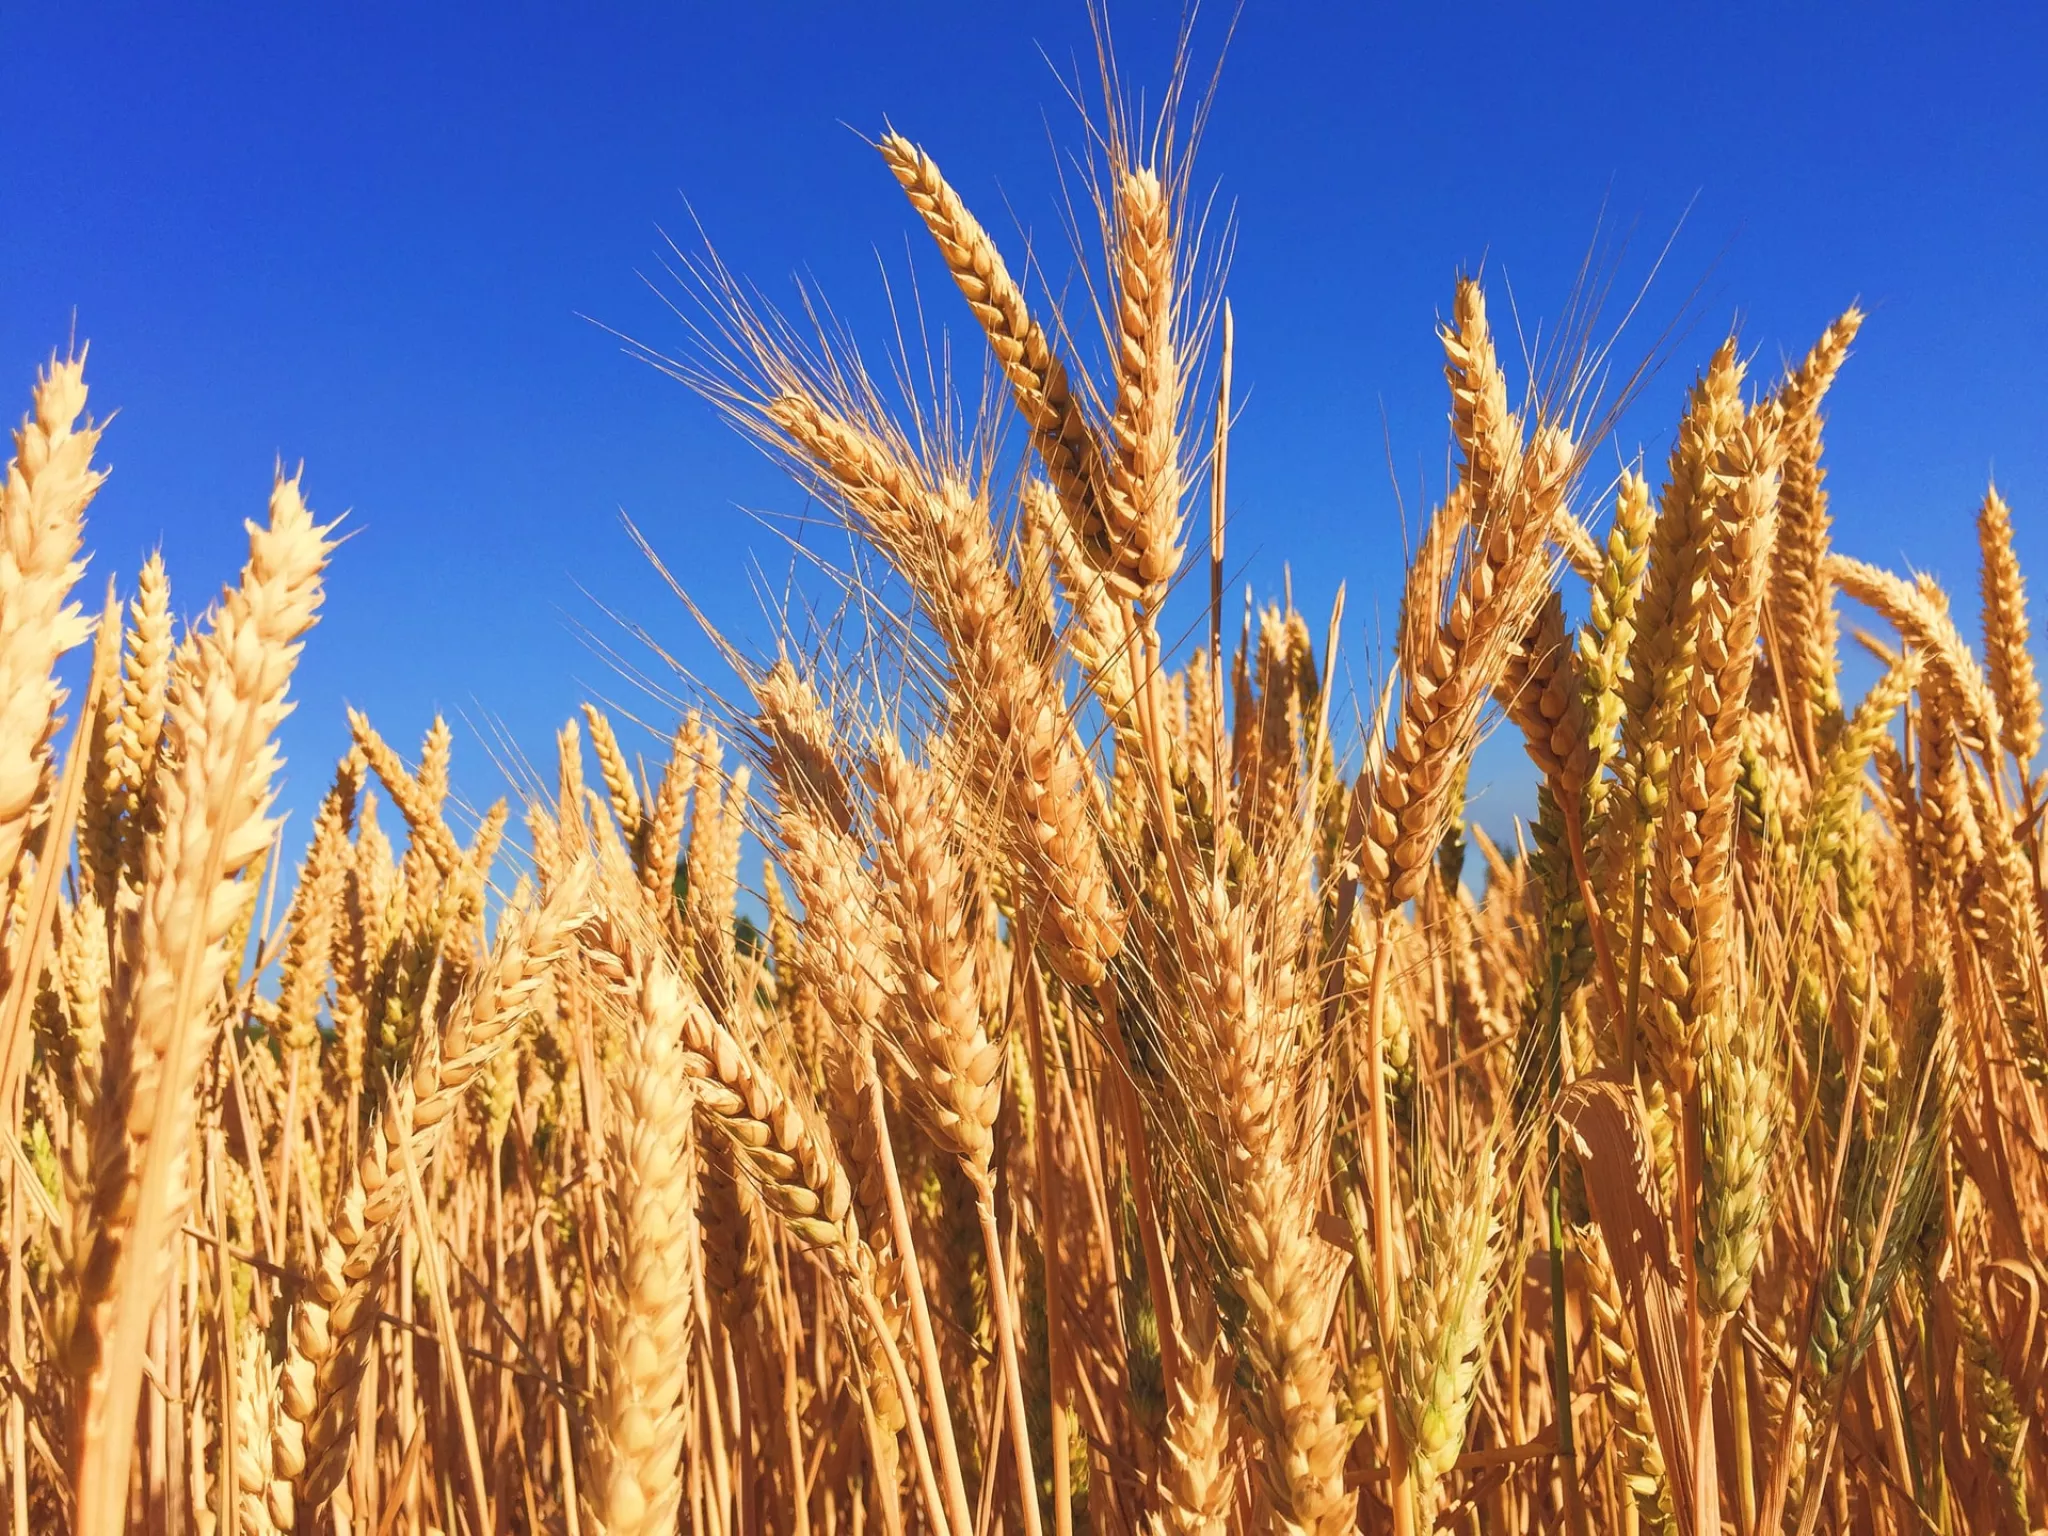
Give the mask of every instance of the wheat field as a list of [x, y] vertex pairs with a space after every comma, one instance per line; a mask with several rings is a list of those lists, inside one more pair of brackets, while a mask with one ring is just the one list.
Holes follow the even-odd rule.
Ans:
[[[1624, 468], [1582, 369], [1511, 381], [1481, 284], [1460, 278], [1442, 323], [1452, 479], [1413, 541], [1395, 635], [1340, 699], [1342, 616], [1226, 605], [1232, 333], [1187, 156], [1172, 133], [1111, 112], [1081, 201], [1100, 221], [1100, 260], [1064, 307], [1034, 296], [922, 147], [890, 131], [875, 146], [966, 300], [960, 356], [927, 398], [900, 400], [829, 323], [775, 315], [709, 256], [684, 264], [697, 344], [672, 367], [782, 463], [850, 548], [833, 609], [789, 610], [767, 649], [727, 648], [739, 686], [631, 748], [594, 704], [562, 728], [544, 782], [473, 814], [450, 797], [452, 731], [437, 719], [410, 759], [358, 714], [304, 847], [282, 846], [278, 733], [336, 553], [298, 478], [279, 476], [239, 577], [188, 621], [158, 559], [95, 594], [80, 579], [99, 450], [81, 353], [38, 375], [0, 500], [0, 1089], [6, 1104], [3, 1485], [9, 1530], [214, 1536], [1143, 1533], [2026, 1532], [2043, 1524], [2048, 1383], [2048, 1072], [2041, 703], [2009, 507], [1982, 494], [1982, 639], [1960, 633], [1940, 587], [1838, 550], [1824, 482], [1825, 399], [1863, 320], [1852, 307], [1776, 378], [1729, 338], [1697, 367], [1666, 464]], [[1535, 821], [1498, 843], [1466, 817], [1467, 769], [1489, 729], [1520, 736], [1541, 782]]]

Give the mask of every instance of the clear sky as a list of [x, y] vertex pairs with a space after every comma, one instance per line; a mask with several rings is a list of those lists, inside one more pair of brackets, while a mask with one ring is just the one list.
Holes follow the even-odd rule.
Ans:
[[[105, 442], [114, 475], [93, 511], [94, 586], [162, 544], [182, 609], [196, 612], [240, 561], [242, 517], [260, 515], [273, 459], [304, 460], [314, 507], [351, 516], [285, 736], [299, 825], [345, 740], [344, 701], [364, 707], [408, 751], [438, 706], [458, 722], [457, 786], [480, 800], [500, 788], [473, 727], [495, 719], [536, 756], [584, 692], [627, 693], [580, 631], [617, 638], [608, 609], [643, 623], [696, 667], [710, 654], [619, 527], [628, 511], [718, 623], [762, 644], [754, 555], [775, 583], [787, 559], [744, 509], [799, 511], [798, 495], [684, 388], [630, 359], [591, 318], [669, 348], [685, 338], [640, 273], [659, 274], [661, 227], [687, 238], [692, 207], [728, 262], [777, 298], [806, 270], [857, 329], [883, 341], [880, 268], [918, 270], [935, 315], [964, 339], [972, 322], [937, 277], [906, 206], [861, 134], [890, 122], [927, 146], [1013, 254], [1028, 234], [1055, 275], [1064, 271], [1053, 149], [1079, 143], [1059, 79], [1093, 67], [1083, 5], [761, 4], [715, 6], [12, 7], [0, 29], [0, 393], [23, 406], [33, 367], [72, 332], [91, 340], [94, 408], [121, 411]], [[1249, 0], [1237, 25], [1201, 164], [1242, 226], [1231, 281], [1246, 409], [1233, 449], [1234, 559], [1264, 597], [1292, 558], [1295, 594], [1318, 626], [1339, 578], [1350, 582], [1349, 657], [1362, 673], [1398, 593], [1402, 495], [1443, 476], [1445, 399], [1432, 328], [1459, 268], [1485, 264], [1505, 326], [1508, 283], [1525, 323], [1558, 314], [1598, 226], [1630, 235], [1624, 288], [1680, 229], [1627, 357], [1692, 303], [1694, 323], [1620, 432], [1659, 466], [1682, 389], [1731, 324], [1766, 373], [1859, 297], [1872, 316], [1831, 402], [1831, 482], [1842, 548], [1939, 572], [1975, 623], [1973, 505], [1994, 471], [2015, 507], [2023, 560], [2048, 573], [2048, 24], [2036, 6], [1317, 4]], [[1179, 11], [1127, 2], [1112, 15], [1127, 81], [1163, 79]], [[1228, 12], [1213, 6], [1200, 21], [1211, 60]]]

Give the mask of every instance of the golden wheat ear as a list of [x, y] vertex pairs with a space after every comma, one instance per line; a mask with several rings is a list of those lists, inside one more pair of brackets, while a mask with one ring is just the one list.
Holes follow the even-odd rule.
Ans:
[[199, 1079], [219, 1037], [221, 991], [231, 957], [228, 940], [255, 894], [240, 878], [272, 842], [271, 784], [280, 760], [273, 736], [288, 709], [286, 693], [304, 634], [315, 622], [331, 542], [303, 500], [298, 481], [279, 476], [272, 493], [268, 523], [250, 526], [250, 554], [239, 585], [225, 594], [211, 624], [192, 638], [185, 675], [173, 698], [165, 733], [172, 770], [161, 783], [162, 829], [147, 847], [141, 901], [125, 915], [122, 976], [117, 977], [104, 1050], [102, 1110], [94, 1136], [92, 1211], [100, 1226], [83, 1277], [73, 1363], [79, 1386], [76, 1486], [81, 1530], [115, 1529], [133, 1440], [113, 1427], [131, 1422], [140, 1388], [144, 1338], [191, 1195], [189, 1148], [199, 1110]]
[[92, 465], [101, 430], [85, 415], [84, 353], [59, 363], [54, 357], [38, 378], [31, 413], [14, 432], [14, 451], [0, 495], [0, 627], [0, 826], [0, 866], [11, 890], [19, 884], [22, 854], [45, 775], [54, 714], [64, 695], [52, 672], [60, 656], [86, 639], [92, 627], [69, 596], [85, 565], [79, 559], [85, 511], [105, 477]]

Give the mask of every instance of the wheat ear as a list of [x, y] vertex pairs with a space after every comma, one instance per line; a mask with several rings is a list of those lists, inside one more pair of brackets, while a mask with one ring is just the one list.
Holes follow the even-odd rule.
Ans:
[[361, 712], [351, 708], [348, 718], [355, 744], [386, 789], [404, 817], [413, 842], [419, 846], [442, 881], [452, 878], [463, 864], [462, 850], [441, 815], [441, 799], [429, 781], [430, 757], [423, 755], [419, 777], [407, 771], [400, 756], [387, 744]]
[[[1383, 912], [1415, 897], [1455, 807], [1452, 798], [1475, 742], [1481, 709], [1549, 587], [1546, 541], [1574, 467], [1574, 445], [1562, 431], [1545, 427], [1525, 455], [1516, 418], [1505, 412], [1505, 394], [1478, 285], [1466, 280], [1459, 285], [1455, 325], [1443, 333], [1465, 475], [1460, 490], [1437, 515], [1444, 529], [1429, 536], [1433, 557], [1417, 563], [1404, 596], [1401, 704], [1371, 787], [1361, 867], [1371, 912]], [[1462, 539], [1466, 555], [1453, 574], [1452, 552]]]
[[1263, 1479], [1280, 1529], [1322, 1535], [1351, 1528], [1355, 1502], [1344, 1489], [1343, 1466], [1350, 1435], [1338, 1419], [1332, 1360], [1324, 1343], [1329, 1260], [1305, 1213], [1314, 1207], [1319, 1189], [1318, 1158], [1304, 1139], [1315, 1117], [1315, 1107], [1297, 1099], [1304, 1031], [1313, 1016], [1286, 959], [1296, 942], [1254, 901], [1252, 888], [1234, 889], [1221, 865], [1194, 885], [1185, 964], [1190, 1022], [1198, 1047], [1205, 1117], [1215, 1128], [1224, 1198], [1219, 1220], [1235, 1290], [1246, 1311], [1239, 1349], [1259, 1387], [1239, 1397], [1240, 1406], [1264, 1442]]
[[[766, 1209], [795, 1243], [824, 1259], [845, 1288], [852, 1309], [855, 1337], [876, 1386], [888, 1386], [892, 1400], [909, 1403], [912, 1389], [876, 1288], [877, 1259], [861, 1236], [850, 1182], [830, 1134], [809, 1107], [788, 1093], [690, 993], [683, 996], [682, 1045], [690, 1057], [701, 1113], [711, 1132], [723, 1138]], [[913, 1413], [906, 1416], [922, 1493], [935, 1528], [946, 1529], [939, 1488], [920, 1421]], [[608, 960], [617, 969], [666, 963], [657, 955], [621, 954], [614, 940]]]
[[250, 555], [239, 586], [226, 594], [209, 627], [196, 636], [167, 723], [173, 770], [161, 780], [162, 828], [147, 847], [142, 897], [124, 921], [124, 966], [108, 1021], [94, 1148], [92, 1211], [98, 1230], [82, 1276], [80, 1325], [73, 1338], [72, 1366], [80, 1385], [77, 1478], [81, 1532], [114, 1529], [133, 1445], [128, 1433], [140, 1384], [143, 1334], [190, 1198], [189, 1156], [201, 1072], [214, 1044], [220, 992], [230, 958], [227, 941], [252, 894], [238, 878], [269, 844], [275, 825], [267, 814], [279, 754], [272, 736], [288, 710], [285, 695], [303, 634], [314, 624], [330, 542], [303, 502], [297, 480], [279, 477], [272, 493], [268, 526], [249, 525]]
[[1069, 521], [1091, 551], [1107, 552], [1109, 541], [1101, 510], [1104, 463], [1101, 449], [1069, 382], [1067, 373], [1039, 324], [1031, 318], [1022, 290], [1009, 273], [993, 243], [926, 153], [899, 134], [887, 133], [879, 143], [883, 157], [934, 238], [955, 282], [980, 322], [1012, 388], [1014, 397]]
[[1389, 1343], [1393, 1399], [1412, 1457], [1427, 1514], [1439, 1484], [1463, 1451], [1466, 1427], [1484, 1358], [1489, 1293], [1500, 1258], [1500, 1180], [1495, 1146], [1486, 1144], [1470, 1157], [1443, 1188], [1443, 1178], [1426, 1179], [1418, 1203], [1419, 1229], [1414, 1272], [1406, 1279], [1396, 1338]]
[[1863, 322], [1862, 312], [1853, 306], [1826, 329], [1802, 363], [1779, 388], [1777, 400], [1783, 414], [1786, 451], [1780, 500], [1781, 520], [1766, 599], [1765, 626], [1781, 673], [1778, 682], [1795, 734], [1812, 761], [1839, 720], [1841, 708], [1837, 679], [1837, 620], [1825, 563], [1829, 550], [1830, 524], [1821, 458], [1823, 421], [1819, 409]]
[[240, 1531], [246, 1536], [273, 1536], [290, 1530], [295, 1509], [288, 1481], [278, 1482], [273, 1434], [277, 1416], [278, 1367], [271, 1358], [269, 1344], [260, 1329], [247, 1328], [236, 1361], [237, 1382], [234, 1397], [236, 1416], [233, 1468]]
[[1577, 1229], [1573, 1239], [1584, 1265], [1585, 1295], [1601, 1372], [1601, 1385], [1619, 1443], [1621, 1475], [1640, 1522], [1660, 1536], [1676, 1529], [1670, 1487], [1654, 1419], [1647, 1400], [1648, 1388], [1635, 1350], [1621, 1289], [1606, 1248], [1597, 1228]]
[[169, 582], [160, 553], [152, 553], [141, 569], [124, 644], [122, 688], [109, 719], [104, 781], [99, 790], [101, 820], [97, 832], [83, 842], [92, 859], [91, 876], [106, 902], [112, 902], [120, 881], [138, 882], [144, 840], [154, 824], [155, 809], [153, 793], [169, 687], [172, 635]]
[[2030, 632], [2024, 579], [2013, 546], [2012, 512], [1995, 487], [1988, 489], [1978, 517], [1985, 651], [1991, 690], [2000, 707], [2003, 729], [2001, 746], [2012, 754], [2024, 775], [2039, 750], [2042, 734], [2041, 692], [2030, 647]]
[[1691, 684], [1684, 709], [1674, 716], [1670, 792], [1658, 835], [1648, 925], [1657, 943], [1648, 975], [1658, 994], [1642, 1023], [1651, 1063], [1675, 1093], [1690, 1094], [1698, 1065], [1699, 1033], [1726, 998], [1734, 899], [1728, 861], [1733, 839], [1740, 743], [1757, 643], [1762, 596], [1776, 525], [1776, 500], [1782, 451], [1776, 407], [1766, 403], [1724, 441], [1715, 466], [1717, 481], [1728, 486], [1725, 503], [1708, 527], [1712, 539], [1707, 570], [1698, 590]]
[[608, 717], [587, 701], [582, 709], [614, 816], [629, 847], [637, 847], [643, 835], [644, 806], [631, 769]]
[[1958, 728], [1965, 746], [1981, 755], [1997, 750], [2005, 735], [2002, 714], [1988, 678], [1950, 617], [1945, 597], [1930, 582], [1906, 580], [1885, 570], [1836, 554], [1828, 560], [1827, 573], [1847, 594], [1879, 612], [1910, 646], [1924, 654], [1928, 683]]
[[[1622, 729], [1616, 804], [1612, 806], [1601, 852], [1598, 882], [1626, 911], [1650, 865], [1653, 832], [1663, 814], [1677, 718], [1690, 683], [1696, 627], [1695, 612], [1710, 544], [1708, 534], [1718, 491], [1713, 474], [1722, 441], [1742, 424], [1741, 371], [1732, 339], [1718, 349], [1706, 373], [1694, 386], [1669, 459], [1668, 477], [1661, 494], [1621, 686]], [[1629, 915], [1631, 931], [1641, 926]], [[1624, 1070], [1629, 1047], [1624, 1040]]]
[[68, 595], [85, 567], [78, 559], [85, 510], [105, 476], [91, 466], [100, 431], [85, 415], [84, 354], [60, 363], [54, 358], [37, 379], [33, 411], [14, 432], [14, 452], [0, 496], [0, 867], [10, 885], [21, 880], [21, 855], [45, 772], [52, 721], [63, 694], [52, 672], [59, 657], [86, 639], [92, 628]]
[[660, 967], [642, 971], [617, 1074], [610, 1185], [614, 1246], [602, 1274], [595, 1344], [595, 1400], [589, 1419], [590, 1473], [583, 1485], [586, 1517], [601, 1536], [673, 1531], [677, 1524], [686, 1421], [683, 1398], [691, 1367], [689, 1340], [695, 1300], [696, 1222], [695, 1092], [683, 1038], [684, 999], [674, 973]]
[[1112, 561], [1104, 575], [1120, 593], [1136, 591], [1148, 613], [1155, 613], [1181, 560], [1180, 473], [1178, 434], [1182, 364], [1176, 349], [1175, 237], [1171, 200], [1156, 173], [1143, 169], [1122, 173], [1117, 194], [1117, 397], [1109, 425], [1111, 452], [1103, 507]]

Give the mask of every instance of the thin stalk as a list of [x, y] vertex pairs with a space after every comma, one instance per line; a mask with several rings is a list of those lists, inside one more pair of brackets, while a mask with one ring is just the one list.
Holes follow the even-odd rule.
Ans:
[[1639, 1014], [1646, 903], [1646, 881], [1639, 873], [1635, 881], [1632, 908], [1625, 1007], [1619, 1022], [1618, 1035], [1619, 1069], [1624, 1086], [1634, 1082], [1636, 1037]]
[[1129, 1160], [1133, 1199], [1138, 1217], [1149, 1292], [1158, 1326], [1161, 1392], [1170, 1402], [1179, 1373], [1180, 1324], [1171, 1273], [1166, 1261], [1154, 1193], [1148, 1144], [1134, 1085], [1133, 1071], [1121, 1032], [1113, 980], [1104, 979], [1096, 993], [1103, 1015], [1103, 1034], [1116, 1060], [1114, 1095]]
[[1738, 1513], [1738, 1536], [1754, 1536], [1756, 1529], [1756, 1502], [1754, 1452], [1751, 1435], [1749, 1374], [1749, 1352], [1739, 1325], [1728, 1329], [1728, 1346], [1725, 1369], [1728, 1384], [1731, 1426], [1736, 1461], [1735, 1478]]
[[[1861, 1097], [1863, 1062], [1869, 1034], [1869, 1019], [1867, 1012], [1859, 1022], [1848, 1066], [1843, 1107], [1826, 1198], [1816, 1229], [1821, 1244], [1819, 1262], [1801, 1317], [1800, 1340], [1810, 1339], [1827, 1268], [1826, 1247], [1837, 1218], [1855, 1114]], [[1794, 1350], [1791, 1376], [1786, 1396], [1787, 1409], [1781, 1417], [1774, 1447], [1770, 1481], [1757, 1526], [1759, 1533], [1780, 1531], [1790, 1480], [1793, 1429], [1797, 1418], [1796, 1405], [1803, 1382], [1808, 1352], [1804, 1347]]]
[[1046, 1001], [1041, 978], [1028, 945], [1021, 950], [1026, 973], [1023, 985], [1028, 1051], [1037, 1113], [1034, 1117], [1036, 1166], [1040, 1209], [1038, 1238], [1044, 1274], [1052, 1487], [1056, 1536], [1073, 1536], [1071, 1477], [1068, 1455], [1071, 1431], [1064, 1370], [1064, 1291], [1059, 1244], [1059, 1208], [1056, 1179], [1057, 1165], [1052, 1144], [1052, 1110], [1045, 1056]]
[[[225, 1241], [216, 1248], [216, 1282], [218, 1291], [215, 1321], [218, 1354], [221, 1449], [217, 1529], [221, 1536], [237, 1536], [239, 1511], [236, 1476], [238, 1427], [236, 1393], [238, 1385], [231, 1262]], [[221, 1154], [222, 1132], [215, 1130], [207, 1138], [208, 1172], [213, 1204], [211, 1218], [217, 1232], [226, 1233], [226, 1208], [222, 1189]]]
[[1019, 1358], [1016, 1346], [1014, 1310], [995, 1209], [993, 1176], [970, 1166], [967, 1173], [975, 1186], [976, 1204], [988, 1263], [991, 1299], [1004, 1375], [1011, 1438], [1018, 1473], [1026, 1536], [1043, 1536]]
[[[1383, 1065], [1386, 992], [1389, 950], [1386, 913], [1379, 913], [1374, 919], [1374, 950], [1369, 994], [1366, 1051], [1368, 1067], [1373, 1198], [1374, 1269], [1381, 1338], [1389, 1346], [1396, 1336], [1399, 1322], [1398, 1275], [1394, 1237], [1399, 1214], [1394, 1205], [1390, 1132]], [[1407, 1447], [1395, 1416], [1388, 1414], [1390, 1500], [1395, 1536], [1417, 1536], [1415, 1497]]]
[[[899, 1397], [906, 1407], [916, 1402], [917, 1397], [880, 1305], [870, 1286], [856, 1283], [848, 1286], [868, 1325], [875, 1333], [892, 1375]], [[934, 1530], [942, 1534], [949, 1531], [927, 1441], [918, 1414], [905, 1412], [921, 1492]]]
[[416, 1222], [422, 1238], [421, 1255], [429, 1284], [429, 1294], [441, 1340], [442, 1373], [454, 1393], [479, 1536], [490, 1536], [494, 1526], [466, 1370], [462, 1362], [454, 1316], [449, 1303], [439, 1255], [439, 1240], [411, 1150], [411, 1136], [403, 1134], [393, 1137], [402, 1162]]
[[[28, 1379], [23, 1311], [25, 1303], [21, 1257], [24, 1237], [21, 1216], [21, 1175], [18, 1158], [12, 1158], [7, 1167], [8, 1228], [7, 1347], [11, 1378], [18, 1384]], [[18, 1387], [8, 1393], [6, 1424], [12, 1530], [28, 1531], [28, 1498], [26, 1464], [26, 1413], [22, 1394]], [[10, 1096], [15, 1146], [20, 1144], [21, 1097], [18, 1086]]]
[[[902, 1263], [914, 1339], [926, 1385], [947, 1504], [947, 1518], [957, 1534], [973, 1530], [958, 1453], [953, 1421], [916, 1250], [895, 1160], [880, 1075], [873, 1069], [871, 1053], [863, 1051], [858, 1064], [864, 1066], [868, 1080], [869, 1111], [876, 1138], [876, 1156], [883, 1172], [892, 1229]], [[915, 1413], [916, 1397], [905, 1397], [906, 1412]]]
[[[1212, 685], [1221, 689], [1221, 618], [1227, 502], [1228, 445], [1230, 425], [1234, 324], [1230, 303], [1225, 299], [1222, 311], [1221, 355], [1210, 481], [1209, 639]], [[1212, 761], [1220, 761], [1220, 742], [1212, 742]]]
[[[1578, 797], [1559, 797], [1559, 805], [1574, 875], [1592, 943], [1603, 992], [1612, 1016], [1620, 1017], [1624, 1011], [1624, 1001], [1617, 973], [1604, 913], [1594, 893], [1585, 848], [1582, 806]], [[1633, 1018], [1633, 1000], [1627, 1007], [1628, 1017]], [[1631, 992], [1635, 982], [1631, 976]]]
[[1557, 1406], [1558, 1462], [1563, 1480], [1567, 1521], [1573, 1536], [1588, 1536], [1587, 1515], [1579, 1482], [1572, 1404], [1572, 1358], [1567, 1304], [1561, 1174], [1561, 1132], [1554, 1118], [1548, 1139], [1551, 1169], [1546, 1198], [1549, 1229], [1552, 1311], [1553, 1383]]
[[1714, 1423], [1709, 1400], [1712, 1384], [1706, 1326], [1700, 1302], [1697, 1245], [1698, 1198], [1703, 1166], [1704, 1134], [1701, 1098], [1697, 1088], [1682, 1098], [1678, 1196], [1679, 1238], [1686, 1334], [1685, 1339], [1688, 1402], [1694, 1459], [1694, 1530], [1704, 1534], [1719, 1529], [1719, 1485], [1714, 1456]]

